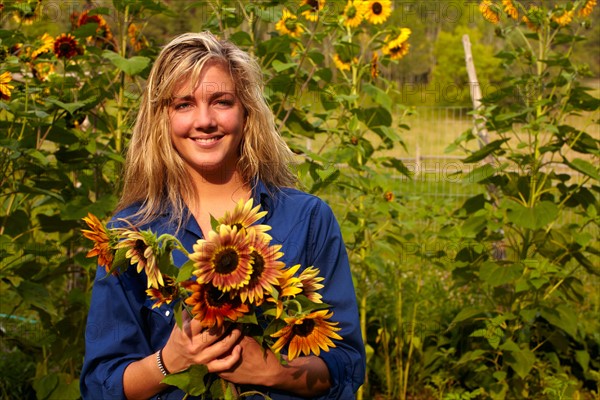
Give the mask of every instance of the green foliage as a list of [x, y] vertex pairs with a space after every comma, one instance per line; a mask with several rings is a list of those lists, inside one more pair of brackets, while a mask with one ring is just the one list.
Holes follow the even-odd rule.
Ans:
[[[368, 358], [368, 380], [358, 397], [467, 399], [474, 398], [593, 398], [600, 382], [598, 306], [599, 145], [597, 135], [598, 99], [584, 83], [591, 69], [576, 61], [589, 59], [597, 26], [577, 14], [586, 1], [560, 2], [536, 12], [516, 1], [519, 19], [511, 20], [500, 8], [501, 24], [482, 26], [477, 4], [467, 4], [455, 24], [433, 17], [456, 2], [411, 2], [409, 9], [397, 6], [384, 24], [344, 25], [343, 3], [328, 1], [316, 21], [307, 20], [297, 2], [171, 2], [168, 6], [153, 0], [117, 0], [89, 10], [90, 24], [79, 24], [80, 16], [49, 21], [34, 0], [6, 3], [0, 33], [0, 74], [10, 72], [13, 78], [3, 84], [0, 105], [0, 263], [1, 325], [0, 392], [3, 397], [76, 398], [83, 351], [84, 327], [96, 265], [86, 257], [90, 244], [80, 238], [81, 218], [91, 212], [102, 218], [112, 214], [117, 200], [123, 157], [143, 80], [160, 46], [176, 33], [208, 29], [233, 41], [257, 57], [265, 73], [266, 95], [275, 112], [277, 125], [298, 157], [297, 172], [305, 189], [326, 199], [338, 216], [352, 264]], [[429, 197], [424, 191], [425, 184], [398, 157], [407, 129], [406, 89], [395, 84], [409, 74], [433, 74], [434, 81], [464, 85], [468, 77], [457, 72], [464, 65], [459, 35], [478, 25], [483, 33], [469, 30], [481, 84], [494, 84], [476, 117], [489, 131], [488, 141], [463, 159], [473, 167], [456, 179], [475, 194], [463, 202]], [[69, 31], [80, 45], [72, 58], [56, 57], [51, 46], [42, 52], [45, 31], [54, 39]], [[408, 56], [392, 60], [387, 46], [406, 24], [412, 29]], [[286, 7], [304, 32], [296, 37], [276, 29]], [[481, 139], [468, 130], [451, 147], [469, 149]], [[574, 8], [574, 21], [561, 26], [556, 20]], [[531, 31], [521, 19], [525, 14], [540, 29]], [[486, 55], [493, 47], [499, 50], [492, 61]], [[31, 25], [25, 25], [25, 15], [37, 16]], [[216, 397], [233, 396], [226, 387]], [[438, 68], [429, 70], [437, 58]]]

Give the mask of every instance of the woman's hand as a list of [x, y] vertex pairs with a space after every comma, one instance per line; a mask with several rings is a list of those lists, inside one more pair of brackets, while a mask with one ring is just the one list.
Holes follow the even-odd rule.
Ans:
[[204, 329], [199, 321], [190, 317], [184, 310], [182, 328], [175, 325], [167, 342], [162, 351], [163, 363], [170, 373], [178, 372], [186, 369], [192, 365], [203, 364], [207, 366], [209, 371], [217, 373], [231, 369], [240, 360], [241, 347], [237, 344], [242, 332], [236, 328], [232, 329], [226, 324], [220, 328]]
[[241, 349], [239, 361], [233, 365], [231, 369], [219, 373], [220, 377], [236, 384], [249, 384], [265, 386], [272, 386], [276, 383], [275, 379], [281, 377], [281, 370], [282, 366], [280, 362], [272, 351], [264, 348], [254, 339], [248, 336], [243, 336], [236, 347]]
[[305, 397], [313, 397], [325, 394], [331, 386], [329, 370], [323, 360], [315, 355], [299, 357], [283, 365], [272, 351], [264, 348], [254, 339], [248, 336], [243, 336], [236, 347], [241, 347], [241, 352], [237, 361], [231, 369], [218, 373], [220, 377], [236, 384], [242, 385], [247, 384], [267, 387], [293, 393]]

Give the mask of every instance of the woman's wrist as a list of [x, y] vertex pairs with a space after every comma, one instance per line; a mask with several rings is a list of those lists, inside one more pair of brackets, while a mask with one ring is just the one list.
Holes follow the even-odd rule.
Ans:
[[165, 365], [162, 357], [162, 353], [163, 349], [159, 349], [155, 354], [156, 354], [156, 359], [157, 365], [163, 376], [166, 376], [170, 374], [169, 370], [167, 369]]

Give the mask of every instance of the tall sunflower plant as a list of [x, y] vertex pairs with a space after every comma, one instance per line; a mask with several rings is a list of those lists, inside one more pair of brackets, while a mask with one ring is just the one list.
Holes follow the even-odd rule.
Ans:
[[[86, 256], [97, 257], [99, 267], [105, 268], [107, 276], [123, 274], [128, 268], [136, 268], [136, 272], [147, 277], [147, 295], [154, 301], [153, 308], [173, 303], [177, 323], [181, 327], [183, 312], [198, 320], [205, 329], [239, 326], [246, 335], [254, 337], [263, 347], [271, 349], [283, 364], [302, 355], [319, 354], [336, 346], [332, 339], [342, 340], [337, 323], [330, 320], [333, 315], [319, 293], [324, 278], [319, 276], [320, 270], [311, 265], [299, 273], [300, 265], [287, 266], [281, 259], [284, 254], [281, 245], [272, 243], [272, 237], [267, 233], [272, 227], [256, 223], [268, 213], [250, 201], [240, 201], [235, 208], [219, 219], [212, 218], [212, 229], [206, 236], [195, 243], [191, 253], [184, 248], [178, 239], [169, 234], [158, 235], [150, 230], [140, 230], [126, 221], [121, 221], [124, 227], [110, 228], [91, 213], [83, 219], [90, 229], [81, 230], [84, 236], [93, 241], [93, 246]], [[168, 375], [163, 382], [179, 387], [190, 395], [232, 398], [241, 397], [249, 393], [239, 393], [236, 387], [210, 374], [205, 366], [197, 365], [184, 371]], [[179, 268], [174, 265], [173, 251], [181, 251], [189, 259]], [[287, 348], [287, 355], [282, 355], [283, 348]]]

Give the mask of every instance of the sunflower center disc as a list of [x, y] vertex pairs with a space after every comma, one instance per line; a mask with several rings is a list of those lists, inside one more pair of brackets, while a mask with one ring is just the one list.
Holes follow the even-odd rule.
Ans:
[[382, 10], [383, 10], [382, 5], [378, 2], [373, 4], [372, 9], [373, 13], [377, 15], [381, 14]]
[[315, 326], [315, 322], [311, 319], [306, 319], [308, 320], [303, 321], [303, 323], [298, 325], [294, 325], [293, 329], [293, 333], [297, 336], [305, 337], [311, 334]]
[[238, 266], [238, 257], [237, 252], [233, 249], [226, 249], [218, 254], [215, 261], [216, 266], [215, 271], [220, 274], [229, 274], [234, 271], [235, 271]]

